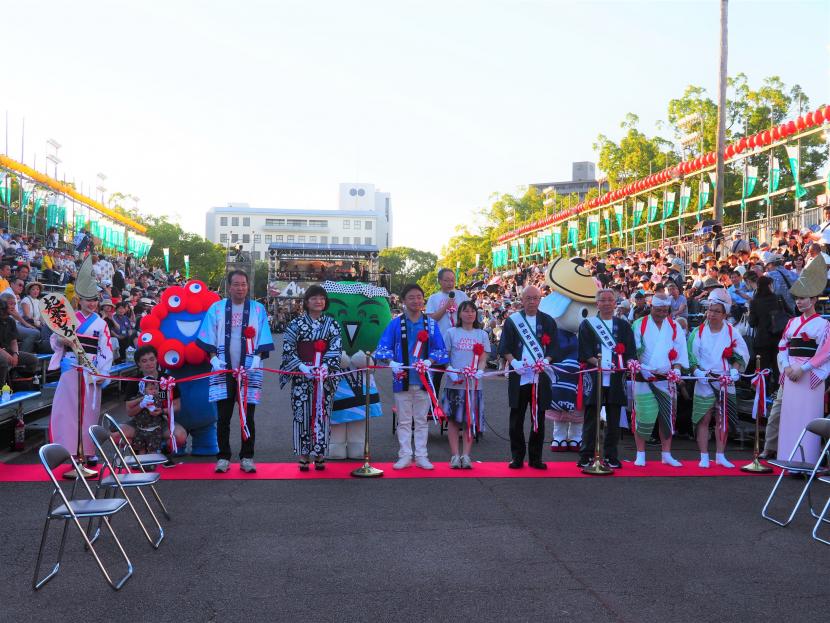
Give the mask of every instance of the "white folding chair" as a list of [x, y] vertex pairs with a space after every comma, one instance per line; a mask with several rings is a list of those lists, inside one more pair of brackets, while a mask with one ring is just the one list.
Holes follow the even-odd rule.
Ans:
[[[808, 423], [799, 437], [795, 446], [786, 460], [778, 459], [769, 460], [768, 463], [782, 469], [771, 492], [762, 509], [762, 517], [780, 526], [787, 526], [794, 518], [805, 496], [807, 496], [811, 515], [815, 518], [819, 518], [819, 514], [814, 510], [810, 489], [816, 477], [826, 475], [830, 470], [822, 465], [830, 456], [830, 419], [818, 418]], [[806, 481], [786, 520], [780, 520], [772, 516], [769, 512], [769, 508], [776, 495], [778, 489], [787, 472], [808, 476]], [[806, 434], [816, 435], [825, 439], [822, 449], [814, 463], [806, 461], [804, 450], [802, 443]], [[800, 453], [800, 460], [795, 460], [796, 453]]]
[[[168, 459], [164, 454], [158, 453], [136, 454], [132, 446], [124, 432], [117, 422], [110, 415], [105, 413], [102, 420], [110, 427], [111, 435], [116, 432], [120, 439], [118, 446], [121, 452], [114, 456], [114, 465], [119, 474], [125, 470], [137, 470], [146, 473], [146, 467], [157, 466], [165, 463]], [[165, 517], [170, 521], [171, 517], [155, 486], [150, 484], [150, 489]]]
[[[157, 549], [164, 538], [164, 531], [159, 521], [142, 490], [142, 489], [153, 485], [161, 479], [159, 473], [132, 472], [127, 468], [120, 473], [114, 468], [114, 461], [118, 459], [123, 466], [124, 458], [108, 431], [103, 426], [94, 425], [89, 428], [89, 434], [104, 464], [99, 471], [96, 490], [96, 497], [101, 490], [105, 499], [118, 490], [126, 501], [145, 536], [152, 546]], [[155, 537], [151, 536], [132, 501], [126, 492], [126, 488], [135, 489], [142, 499], [147, 510], [155, 524], [157, 533]], [[94, 535], [92, 531], [93, 519], [90, 519], [88, 529], [90, 540], [93, 544], [100, 534], [100, 524]]]
[[[819, 531], [823, 523], [830, 523], [830, 519], [827, 518], [827, 514], [830, 509], [830, 496], [828, 496], [828, 500], [819, 514], [815, 525], [812, 532], [812, 537], [816, 540], [828, 545], [830, 545], [830, 541], [819, 536]], [[830, 484], [830, 476], [820, 476], [817, 480], [825, 484]]]
[[[75, 479], [68, 498], [64, 492], [54, 471], [57, 467], [69, 461], [73, 469], [78, 470], [78, 466], [71, 454], [64, 447], [57, 444], [47, 444], [40, 448], [39, 457], [54, 487], [50, 500], [37, 558], [33, 579], [33, 589], [38, 590], [58, 573], [63, 555], [70, 522], [75, 524], [84, 540], [86, 549], [90, 551], [108, 584], [115, 590], [120, 589], [133, 573], [133, 567], [111, 525], [110, 518], [128, 505], [125, 499], [96, 499], [86, 480], [82, 478]], [[113, 580], [97, 553], [94, 546], [81, 524], [80, 520], [98, 518], [106, 526], [127, 566], [127, 573], [119, 579]], [[51, 571], [44, 578], [38, 578], [50, 525], [53, 520], [62, 520], [64, 524], [57, 559]], [[90, 499], [74, 499], [78, 481], [82, 481]], [[54, 505], [59, 501], [59, 506]]]

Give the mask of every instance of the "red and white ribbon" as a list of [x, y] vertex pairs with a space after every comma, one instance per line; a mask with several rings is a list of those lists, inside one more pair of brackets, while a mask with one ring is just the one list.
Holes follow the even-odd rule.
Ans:
[[419, 359], [414, 363], [412, 367], [418, 374], [422, 384], [430, 399], [433, 409], [433, 418], [436, 423], [443, 421], [446, 417], [437, 399], [431, 376], [429, 373], [429, 367], [425, 361]]
[[[641, 365], [639, 361], [635, 359], [630, 359], [627, 364], [629, 378], [633, 385], [636, 381], [636, 375], [641, 371]], [[636, 400], [632, 400], [630, 418], [630, 429], [632, 432], [636, 430]]]
[[[326, 366], [318, 365], [313, 369], [313, 384], [314, 402], [315, 406], [312, 418], [312, 444], [316, 443], [318, 434], [317, 424], [319, 420], [322, 431], [326, 430], [325, 422], [326, 414], [324, 407], [324, 383], [328, 375], [328, 370]], [[319, 352], [317, 357], [314, 359], [319, 361]]]
[[755, 394], [752, 413], [753, 420], [760, 418], [765, 417], [766, 413], [766, 376], [771, 372], [767, 369], [755, 372], [757, 373], [752, 378], [751, 383], [755, 390]]
[[677, 391], [676, 384], [682, 380], [680, 373], [676, 369], [672, 368], [666, 374], [671, 402], [671, 414], [670, 423], [671, 429], [670, 431], [671, 435], [675, 435], [677, 406]]
[[244, 365], [232, 370], [232, 374], [236, 380], [237, 384], [237, 400], [240, 422], [242, 441], [247, 441], [250, 437], [250, 431], [248, 427], [246, 410], [248, 398], [248, 374]]
[[538, 395], [539, 375], [545, 372], [545, 369], [548, 363], [543, 359], [535, 361], [530, 368], [533, 372], [533, 380], [531, 390], [531, 419], [533, 432], [538, 432]]
[[166, 403], [171, 452], [176, 453], [178, 449], [174, 431], [175, 425], [174, 404], [174, 389], [176, 385], [176, 379], [172, 377], [162, 377], [159, 381], [159, 389], [166, 392]]
[[723, 374], [718, 378], [719, 388], [719, 392], [718, 399], [720, 404], [721, 420], [720, 426], [718, 428], [718, 432], [721, 442], [725, 444], [728, 434], [728, 419], [727, 415], [728, 399], [728, 386], [733, 383], [731, 376], [728, 374]]

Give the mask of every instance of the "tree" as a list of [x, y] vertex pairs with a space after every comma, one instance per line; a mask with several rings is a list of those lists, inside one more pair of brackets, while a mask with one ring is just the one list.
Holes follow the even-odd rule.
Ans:
[[146, 217], [148, 224], [147, 236], [154, 241], [147, 259], [151, 265], [164, 267], [163, 248], [170, 248], [170, 269], [184, 272], [184, 255], [190, 255], [190, 277], [202, 280], [209, 286], [218, 287], [225, 274], [225, 251], [223, 247], [206, 240], [199, 235], [183, 231], [180, 225], [168, 222], [166, 216], [156, 217]]
[[391, 275], [391, 287], [393, 292], [399, 292], [403, 285], [410, 283], [415, 283], [436, 266], [437, 256], [432, 253], [407, 247], [388, 247], [379, 253], [381, 270], [389, 271]]

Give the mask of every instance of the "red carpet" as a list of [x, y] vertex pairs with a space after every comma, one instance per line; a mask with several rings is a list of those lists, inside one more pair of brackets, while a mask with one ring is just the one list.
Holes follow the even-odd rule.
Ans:
[[[695, 462], [686, 462], [681, 469], [663, 465], [657, 461], [650, 461], [646, 467], [636, 467], [631, 463], [627, 463], [612, 475], [603, 477], [585, 475], [571, 462], [548, 462], [548, 470], [537, 470], [526, 467], [517, 470], [509, 469], [506, 462], [491, 462], [475, 463], [472, 470], [451, 470], [447, 463], [435, 463], [435, 470], [429, 471], [412, 466], [403, 470], [392, 470], [392, 463], [374, 463], [373, 466], [384, 470], [383, 479], [441, 478], [604, 478], [637, 477], [716, 477], [757, 476], [741, 471], [738, 467], [745, 464], [741, 461], [735, 469], [728, 469], [713, 465], [707, 469], [699, 468]], [[294, 480], [349, 479], [351, 471], [361, 464], [354, 462], [327, 462], [325, 471], [300, 472], [296, 463], [258, 463], [256, 474], [246, 474], [241, 471], [238, 463], [233, 463], [229, 472], [225, 474], [216, 474], [213, 470], [214, 463], [183, 463], [172, 469], [160, 469], [163, 480]], [[35, 482], [49, 480], [40, 464], [14, 465], [0, 464], [0, 482]]]

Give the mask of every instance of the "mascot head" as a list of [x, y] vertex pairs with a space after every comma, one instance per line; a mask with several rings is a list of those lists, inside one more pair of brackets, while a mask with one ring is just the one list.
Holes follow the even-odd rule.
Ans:
[[588, 269], [584, 268], [580, 260], [576, 261], [563, 258], [558, 258], [549, 265], [545, 272], [545, 281], [551, 289], [551, 294], [543, 298], [540, 304], [539, 310], [552, 316], [557, 322], [557, 327], [572, 333], [576, 333], [582, 320], [597, 313], [596, 296], [598, 289], [596, 281]]
[[350, 357], [356, 354], [375, 350], [382, 333], [392, 318], [386, 289], [359, 282], [337, 282], [327, 281], [322, 285], [328, 294], [329, 302], [327, 313], [337, 321], [341, 327], [343, 352]]
[[141, 319], [138, 345], [152, 345], [158, 352], [159, 364], [167, 368], [176, 369], [186, 364], [199, 365], [208, 361], [209, 355], [199, 347], [196, 341], [196, 335], [207, 310], [219, 297], [216, 293], [210, 292], [202, 281], [192, 280], [181, 286], [168, 287], [164, 290], [159, 304], [154, 307], [151, 313]]

